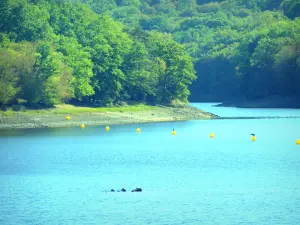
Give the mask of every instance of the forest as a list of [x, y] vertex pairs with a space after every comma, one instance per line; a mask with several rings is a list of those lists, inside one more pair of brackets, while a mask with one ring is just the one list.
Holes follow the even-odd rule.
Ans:
[[29, 106], [51, 106], [61, 103], [76, 103], [108, 105], [139, 103], [158, 104], [169, 104], [174, 101], [184, 102], [210, 100], [224, 101], [235, 98], [248, 99], [257, 99], [269, 96], [289, 96], [300, 98], [300, 0], [228, 0], [222, 1], [194, 0], [48, 0], [1, 0], [0, 5], [0, 106], [24, 102]]

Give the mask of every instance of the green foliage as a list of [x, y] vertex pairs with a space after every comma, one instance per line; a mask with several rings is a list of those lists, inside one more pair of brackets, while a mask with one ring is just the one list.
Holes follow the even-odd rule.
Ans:
[[10, 43], [8, 42], [1, 48], [0, 67], [1, 92], [0, 103], [3, 104], [11, 103], [16, 101], [18, 97], [23, 99], [30, 104], [41, 104], [51, 106], [71, 97], [69, 87], [69, 82], [71, 74], [69, 69], [64, 68], [64, 64], [60, 61], [58, 53], [55, 53], [52, 46], [45, 42], [40, 43], [38, 45], [27, 42], [17, 43]]
[[41, 104], [49, 106], [70, 100], [109, 105], [125, 102], [141, 102], [156, 103], [187, 102], [190, 86], [195, 100], [210, 98], [216, 100], [222, 100], [235, 97], [254, 99], [274, 95], [300, 95], [299, 59], [300, 7], [299, 0], [184, 0], [180, 1], [158, 0], [69, 0], [65, 1], [53, 0], [2, 0], [0, 4], [0, 93], [0, 104], [13, 103], [18, 98], [24, 99], [30, 104]]
[[168, 103], [175, 99], [178, 99], [182, 101], [186, 101], [189, 94], [189, 91], [187, 87], [191, 82], [192, 80], [196, 79], [193, 68], [192, 58], [186, 54], [183, 47], [174, 41], [173, 41], [171, 36], [163, 34], [156, 32], [151, 32], [149, 43], [150, 50], [153, 56], [156, 57], [156, 60], [159, 66], [158, 87], [157, 94], [159, 102], [166, 102]]
[[70, 38], [61, 36], [57, 44], [56, 50], [60, 52], [64, 55], [63, 60], [67, 66], [71, 68], [72, 70], [73, 79], [71, 83], [71, 86], [74, 91], [74, 97], [78, 99], [82, 99], [82, 97], [86, 96], [90, 96], [95, 93], [91, 83], [91, 79], [94, 75], [92, 70], [93, 68], [93, 63], [91, 60], [91, 56], [89, 52], [85, 49], [78, 43], [76, 38]]
[[17, 98], [16, 97], [16, 96], [19, 90], [18, 91], [17, 84], [18, 80], [17, 71], [20, 68], [16, 68], [16, 62], [18, 57], [19, 57], [18, 53], [12, 50], [3, 48], [0, 48], [0, 104], [5, 104], [10, 103]]
[[28, 3], [24, 5], [21, 10], [20, 15], [20, 19], [19, 24], [14, 30], [17, 36], [16, 40], [19, 41], [25, 40], [30, 41], [36, 41], [42, 39], [44, 39], [50, 36], [52, 32], [52, 28], [49, 25], [48, 21], [50, 18], [50, 16], [48, 12], [46, 7], [44, 5], [36, 5]]
[[96, 13], [100, 14], [114, 9], [117, 8], [117, 5], [115, 1], [113, 0], [84, 0], [80, 1], [90, 6]]
[[[105, 0], [100, 1], [86, 0], [58, 1], [54, 0], [46, 1], [41, 0], [31, 1], [23, 1], [5, 0], [0, 6], [2, 11], [0, 15], [3, 20], [0, 24], [1, 32], [8, 33], [8, 37], [15, 42], [33, 41], [38, 44], [10, 44], [18, 51], [28, 55], [27, 62], [28, 70], [17, 72], [16, 81], [11, 81], [11, 87], [16, 87], [6, 102], [16, 98], [17, 93], [30, 104], [41, 104], [49, 106], [67, 101], [71, 98], [81, 101], [92, 102], [105, 105], [116, 104], [120, 102], [138, 102], [142, 101], [166, 103], [176, 98], [186, 102], [189, 94], [187, 85], [195, 78], [191, 59], [185, 52], [184, 48], [172, 40], [172, 38], [158, 33], [152, 33], [148, 34], [137, 30], [140, 23], [146, 29], [153, 30], [152, 23], [159, 30], [173, 30], [172, 20], [167, 20], [162, 16], [148, 20], [144, 15], [142, 20], [140, 9], [144, 9], [150, 12], [154, 12], [162, 6], [154, 2], [132, 1], [123, 0], [119, 1]], [[171, 12], [175, 12], [176, 8], [182, 10], [190, 10], [196, 5], [195, 1], [186, 1], [179, 3], [173, 4]], [[124, 32], [124, 26], [112, 18], [119, 20], [125, 25], [128, 33]], [[160, 46], [166, 48], [163, 52], [159, 53]], [[129, 25], [137, 28], [128, 29]], [[3, 38], [2, 45], [6, 43]], [[95, 13], [106, 13], [101, 15]], [[161, 67], [165, 64], [166, 68]]]

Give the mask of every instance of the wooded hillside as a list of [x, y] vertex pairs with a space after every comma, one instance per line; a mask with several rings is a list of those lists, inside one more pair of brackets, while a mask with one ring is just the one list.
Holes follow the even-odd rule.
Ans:
[[39, 104], [49, 106], [62, 102], [73, 102], [98, 103], [104, 105], [115, 104], [123, 102], [142, 102], [167, 104], [174, 100], [187, 101], [191, 89], [191, 100], [224, 100], [234, 98], [256, 99], [272, 95], [285, 96], [300, 96], [300, 0], [229, 0], [225, 1], [193, 0], [172, 1], [168, 0], [72, 0], [68, 1], [52, 0], [3, 0], [0, 4], [0, 104], [11, 104], [20, 99], [26, 100], [29, 105]]

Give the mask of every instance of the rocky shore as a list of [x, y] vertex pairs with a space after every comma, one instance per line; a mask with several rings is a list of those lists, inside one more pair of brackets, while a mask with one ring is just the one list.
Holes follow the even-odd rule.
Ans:
[[[102, 125], [123, 124], [146, 123], [152, 122], [175, 121], [193, 120], [210, 119], [219, 118], [217, 116], [189, 106], [177, 108], [178, 107], [169, 107], [161, 106], [149, 110], [133, 111], [132, 112], [128, 111], [123, 112], [122, 110], [118, 111], [94, 112], [66, 113], [58, 113], [54, 111], [44, 112], [34, 111], [34, 113], [29, 111], [23, 112], [15, 112], [11, 115], [5, 115], [5, 113], [0, 113], [0, 129], [36, 128], [66, 127], [75, 126], [80, 126], [80, 124], [91, 125]], [[70, 115], [71, 119], [66, 121], [66, 115]]]

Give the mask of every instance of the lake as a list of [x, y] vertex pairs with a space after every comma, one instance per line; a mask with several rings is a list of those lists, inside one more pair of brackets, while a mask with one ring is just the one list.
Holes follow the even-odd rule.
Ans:
[[[212, 120], [157, 123], [134, 125], [114, 125], [108, 133], [103, 126], [80, 128], [31, 129], [0, 131], [0, 225], [29, 224], [135, 224], [193, 224], [197, 225], [220, 224], [225, 225], [244, 224], [263, 225], [267, 224], [286, 225], [300, 224], [300, 145], [295, 144], [296, 139], [300, 139], [300, 119], [261, 119], [259, 120]], [[210, 103], [198, 103], [193, 105], [221, 116], [300, 116], [300, 110], [284, 109], [244, 109], [212, 107]], [[128, 192], [106, 192], [113, 188], [117, 190], [124, 187]], [[144, 192], [138, 193], [129, 191], [140, 186]], [[251, 133], [255, 133], [257, 138], [255, 142], [251, 141]], [[177, 131], [177, 136], [170, 135], [173, 128]], [[212, 131], [215, 135], [214, 140], [208, 137]], [[141, 133], [135, 133], [137, 127], [141, 128]]]

